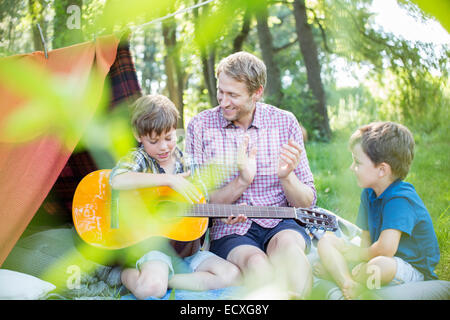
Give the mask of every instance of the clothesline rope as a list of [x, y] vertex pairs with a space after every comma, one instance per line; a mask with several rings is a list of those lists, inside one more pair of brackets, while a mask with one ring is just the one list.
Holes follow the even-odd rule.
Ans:
[[206, 1], [205, 1], [189, 7], [187, 8], [181, 9], [173, 13], [167, 15], [150, 21], [140, 25], [135, 26], [131, 29], [136, 29], [144, 27], [148, 25], [162, 21], [179, 14], [187, 12], [191, 10], [205, 5], [214, 1], [216, 0], [208, 0]]
[[[181, 9], [175, 12], [159, 18], [150, 21], [143, 24], [132, 27], [132, 31], [136, 30], [136, 29], [144, 27], [148, 25], [162, 21], [179, 14], [187, 12], [191, 10], [205, 5], [214, 1], [216, 0], [208, 0], [203, 2], [202, 2], [187, 8]], [[39, 24], [37, 24], [37, 27], [40, 33], [41, 37], [41, 41], [43, 45], [44, 48], [45, 58], [48, 59], [46, 42], [43, 36], [42, 31]]]

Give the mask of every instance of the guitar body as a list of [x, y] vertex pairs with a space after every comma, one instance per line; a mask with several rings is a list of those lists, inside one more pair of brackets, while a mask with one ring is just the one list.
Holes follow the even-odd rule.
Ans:
[[[189, 206], [184, 197], [168, 187], [157, 187], [128, 190], [112, 190], [109, 183], [109, 177], [111, 170], [97, 170], [84, 177], [77, 187], [74, 195], [72, 211], [74, 225], [79, 236], [87, 243], [95, 247], [103, 249], [123, 249], [139, 243], [152, 237], [163, 237], [178, 241], [192, 241], [198, 239], [206, 232], [208, 225], [208, 217], [186, 217], [178, 214]], [[199, 203], [206, 203], [203, 197]]]

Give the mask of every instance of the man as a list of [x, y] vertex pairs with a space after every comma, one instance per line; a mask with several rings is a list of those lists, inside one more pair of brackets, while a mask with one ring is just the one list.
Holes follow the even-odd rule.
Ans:
[[[186, 153], [192, 157], [195, 162], [202, 164], [218, 164], [216, 173], [224, 178], [216, 190], [212, 191], [209, 198], [209, 203], [234, 204], [246, 204], [252, 206], [279, 206], [310, 207], [316, 203], [316, 190], [304, 147], [301, 129], [298, 122], [292, 113], [259, 102], [263, 95], [266, 78], [266, 68], [263, 62], [253, 55], [245, 52], [238, 52], [227, 57], [220, 62], [217, 69], [218, 90], [217, 94], [219, 106], [202, 112], [193, 118], [187, 126]], [[214, 219], [210, 232], [211, 242], [210, 250], [238, 266], [244, 274], [255, 279], [258, 286], [276, 281], [281, 270], [286, 292], [291, 292], [297, 297], [306, 297], [311, 289], [312, 281], [311, 268], [305, 254], [310, 247], [310, 238], [304, 229], [291, 219], [248, 219], [243, 215], [226, 219]]]

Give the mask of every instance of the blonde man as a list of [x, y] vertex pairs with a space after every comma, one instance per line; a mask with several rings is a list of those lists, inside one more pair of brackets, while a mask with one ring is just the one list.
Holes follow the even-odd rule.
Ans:
[[[227, 57], [220, 62], [217, 68], [217, 76], [218, 82], [217, 95], [219, 106], [202, 112], [193, 118], [187, 126], [186, 151], [200, 164], [219, 164], [216, 174], [224, 178], [210, 196], [210, 203], [243, 204], [252, 206], [309, 207], [315, 205], [316, 193], [303, 142], [302, 131], [294, 114], [260, 102], [263, 95], [266, 82], [266, 67], [260, 59], [248, 52], [238, 52]], [[244, 215], [224, 219], [215, 219], [210, 230], [211, 240], [211, 251], [238, 266], [245, 275], [254, 278], [258, 287], [271, 283], [277, 282], [296, 297], [304, 298], [309, 294], [312, 282], [311, 268], [305, 255], [310, 246], [310, 239], [305, 230], [291, 219], [249, 219]]]

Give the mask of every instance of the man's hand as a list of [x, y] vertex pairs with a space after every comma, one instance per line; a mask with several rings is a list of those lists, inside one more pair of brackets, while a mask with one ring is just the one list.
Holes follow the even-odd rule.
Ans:
[[300, 157], [302, 152], [300, 145], [296, 142], [294, 140], [290, 139], [288, 143], [283, 145], [281, 151], [279, 161], [278, 169], [277, 173], [279, 178], [282, 179], [286, 178], [298, 165], [300, 161]]
[[240, 174], [238, 179], [244, 184], [249, 185], [252, 183], [257, 171], [256, 158], [257, 149], [256, 146], [251, 149], [249, 155], [247, 155], [247, 150], [249, 142], [249, 137], [250, 136], [246, 135], [238, 151], [237, 160], [237, 164]]
[[188, 171], [180, 174], [170, 175], [169, 184], [168, 186], [185, 197], [190, 203], [197, 203], [201, 200], [202, 196], [201, 192], [191, 183], [185, 179], [190, 176], [190, 171]]

